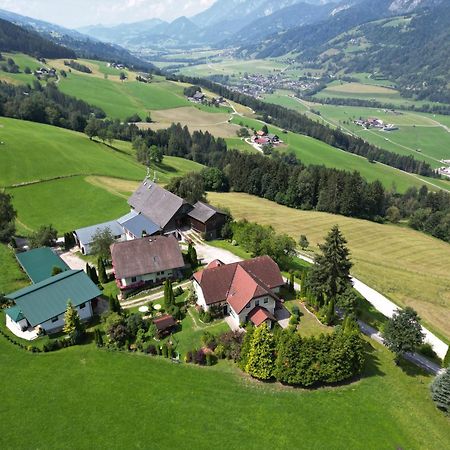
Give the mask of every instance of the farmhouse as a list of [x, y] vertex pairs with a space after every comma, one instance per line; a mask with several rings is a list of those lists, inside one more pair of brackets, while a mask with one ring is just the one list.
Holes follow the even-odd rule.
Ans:
[[256, 327], [265, 322], [271, 326], [276, 321], [275, 310], [281, 306], [281, 301], [277, 294], [280, 292], [280, 288], [285, 284], [278, 266], [269, 256], [263, 256], [254, 259], [226, 265], [219, 261], [214, 261], [203, 271], [195, 273], [193, 277], [193, 287], [197, 297], [197, 304], [206, 311], [212, 308], [222, 311], [224, 315], [229, 315], [234, 326], [238, 327], [250, 320]]
[[191, 225], [194, 230], [204, 233], [206, 239], [215, 239], [218, 237], [218, 233], [226, 222], [227, 220], [227, 215], [223, 212], [205, 203], [199, 201], [194, 205], [194, 209], [188, 213], [188, 215], [191, 221]]
[[112, 262], [117, 285], [123, 291], [139, 288], [148, 285], [150, 286], [159, 284], [168, 279], [181, 278], [183, 269], [185, 265], [180, 247], [177, 240], [174, 236], [154, 236], [112, 244], [111, 249]]
[[121, 226], [126, 240], [132, 240], [140, 238], [146, 236], [151, 236], [160, 233], [160, 227], [143, 215], [139, 214], [135, 211], [131, 211], [131, 212], [124, 216], [118, 219], [117, 221]]
[[52, 333], [64, 328], [64, 317], [68, 301], [72, 302], [82, 320], [86, 321], [92, 318], [97, 299], [101, 294], [98, 288], [82, 270], [68, 270], [59, 274], [10, 294], [6, 295], [7, 299], [14, 301], [15, 305], [6, 310], [6, 323], [9, 329], [15, 334], [30, 340], [37, 337], [37, 332], [39, 328], [48, 333]]
[[187, 215], [193, 208], [191, 205], [181, 198], [161, 187], [152, 181], [146, 180], [140, 186], [133, 194], [127, 202], [135, 212], [141, 214], [158, 226], [164, 234], [174, 234], [178, 235], [177, 230], [189, 224], [188, 216]]

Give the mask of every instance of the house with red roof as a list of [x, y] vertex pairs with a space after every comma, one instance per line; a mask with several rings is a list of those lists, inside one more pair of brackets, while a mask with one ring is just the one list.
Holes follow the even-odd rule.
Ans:
[[250, 321], [257, 327], [266, 321], [270, 326], [276, 321], [275, 312], [282, 302], [278, 296], [281, 288], [285, 283], [278, 266], [268, 255], [232, 264], [225, 264], [217, 260], [212, 262], [202, 271], [195, 273], [193, 277], [193, 287], [197, 297], [197, 304], [207, 311], [212, 308], [221, 309], [224, 315], [229, 315], [236, 328]]

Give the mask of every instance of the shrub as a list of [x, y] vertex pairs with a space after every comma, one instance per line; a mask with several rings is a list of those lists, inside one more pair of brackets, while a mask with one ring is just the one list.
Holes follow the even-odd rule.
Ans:
[[206, 358], [205, 353], [203, 349], [200, 349], [196, 351], [195, 356], [195, 363], [201, 365], [205, 365], [206, 361]]
[[217, 361], [215, 355], [211, 353], [207, 352], [205, 356], [206, 362], [206, 366], [211, 366], [215, 364], [216, 364]]
[[186, 354], [184, 359], [186, 363], [192, 363], [194, 359], [193, 353], [192, 351], [188, 351]]
[[220, 344], [218, 344], [214, 351], [215, 355], [220, 359], [224, 359], [225, 357], [225, 349], [224, 345]]
[[157, 350], [155, 345], [151, 344], [149, 344], [149, 345], [145, 347], [144, 351], [146, 354], [153, 355], [157, 355]]
[[175, 298], [176, 297], [181, 296], [184, 292], [183, 288], [180, 286], [178, 286], [174, 291]]
[[418, 352], [424, 356], [433, 359], [437, 359], [438, 357], [437, 355], [430, 344], [426, 343], [424, 343], [418, 348]]
[[162, 350], [162, 355], [164, 358], [168, 358], [168, 348], [166, 343], [163, 343], [161, 350]]
[[289, 320], [289, 324], [294, 326], [299, 324], [299, 319], [298, 315], [294, 314], [292, 314]]

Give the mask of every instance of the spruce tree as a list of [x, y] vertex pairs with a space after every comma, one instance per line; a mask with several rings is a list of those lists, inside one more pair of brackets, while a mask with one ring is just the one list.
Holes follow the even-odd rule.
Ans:
[[295, 292], [295, 281], [294, 274], [291, 272], [289, 276], [289, 291], [293, 293]]
[[445, 367], [449, 367], [450, 365], [450, 346], [443, 361], [444, 368]]
[[[321, 254], [315, 257], [315, 264], [311, 269], [309, 276], [309, 285], [321, 305], [323, 301], [324, 294], [329, 301], [334, 300], [331, 304], [334, 308], [336, 297], [352, 286], [350, 271], [352, 264], [349, 258], [350, 253], [346, 245], [347, 242], [336, 224], [331, 230], [325, 239], [325, 243], [319, 246]], [[334, 309], [331, 314], [334, 315]]]
[[94, 266], [91, 266], [90, 269], [90, 277], [94, 284], [98, 285], [99, 283], [99, 281], [96, 269]]
[[332, 325], [335, 315], [335, 302], [333, 298], [331, 298], [327, 306], [327, 311], [326, 315], [325, 320], [326, 325]]
[[253, 334], [250, 346], [250, 349], [246, 366], [246, 372], [250, 374], [252, 377], [263, 380], [268, 380], [273, 377], [275, 368], [275, 341], [273, 336], [270, 332], [266, 323], [264, 323], [256, 328]]
[[431, 388], [432, 398], [438, 408], [450, 414], [450, 367], [442, 373], [438, 375], [433, 382]]
[[168, 309], [175, 304], [175, 297], [174, 295], [172, 283], [170, 279], [165, 280], [164, 291], [164, 301], [166, 310]]
[[108, 282], [108, 279], [104, 263], [103, 259], [100, 257], [99, 257], [97, 262], [98, 264], [98, 274], [100, 282], [103, 284]]

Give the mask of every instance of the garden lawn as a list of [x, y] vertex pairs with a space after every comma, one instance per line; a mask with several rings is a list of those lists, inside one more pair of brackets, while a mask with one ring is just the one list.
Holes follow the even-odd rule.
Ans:
[[161, 358], [98, 350], [92, 345], [70, 348], [47, 354], [31, 354], [12, 346], [0, 335], [0, 360], [3, 382], [0, 447], [13, 449], [24, 448], [24, 435], [34, 448], [58, 449], [123, 448], [211, 448], [211, 439], [223, 449], [246, 448], [263, 448], [269, 441], [274, 448], [378, 449], [382, 448], [435, 449], [445, 448], [450, 440], [450, 421], [434, 407], [427, 388], [432, 378], [421, 374], [409, 366], [413, 376], [409, 376], [393, 364], [393, 357], [385, 349], [377, 346], [372, 350], [363, 380], [344, 387], [303, 391], [250, 381], [227, 363], [208, 368], [172, 363]]
[[392, 225], [384, 225], [362, 220], [312, 211], [301, 211], [279, 205], [273, 202], [245, 194], [233, 193], [208, 193], [208, 200], [213, 204], [228, 207], [236, 219], [247, 219], [261, 224], [272, 225], [277, 232], [284, 232], [290, 235], [297, 241], [302, 233], [309, 239], [311, 249], [315, 248], [317, 243], [323, 242], [326, 235], [334, 224], [338, 224], [347, 239], [354, 265], [353, 274], [367, 284], [376, 289], [401, 306], [410, 306], [417, 310], [425, 323], [440, 335], [449, 340], [450, 332], [448, 325], [450, 321], [450, 287], [447, 276], [450, 272], [450, 245], [444, 242], [411, 229]]

